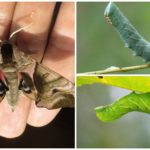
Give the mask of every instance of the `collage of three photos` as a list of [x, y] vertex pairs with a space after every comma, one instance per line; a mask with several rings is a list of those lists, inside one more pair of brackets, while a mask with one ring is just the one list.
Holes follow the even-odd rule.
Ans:
[[150, 33], [149, 29], [150, 21], [150, 2], [100, 2], [0, 2], [0, 30], [1, 43], [0, 60], [0, 145], [1, 148], [102, 148], [150, 148], [150, 131], [149, 127], [150, 121], [150, 78], [149, 74], [150, 70]]

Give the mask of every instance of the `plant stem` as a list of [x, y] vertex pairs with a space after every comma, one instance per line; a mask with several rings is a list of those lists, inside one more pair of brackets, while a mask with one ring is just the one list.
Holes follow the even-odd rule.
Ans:
[[112, 69], [101, 70], [97, 71], [88, 72], [82, 73], [77, 74], [79, 75], [94, 75], [105, 74], [119, 72], [124, 72], [136, 70], [148, 68], [150, 68], [150, 64], [145, 64], [143, 65], [134, 66], [126, 67], [121, 67], [123, 68], [116, 67]]

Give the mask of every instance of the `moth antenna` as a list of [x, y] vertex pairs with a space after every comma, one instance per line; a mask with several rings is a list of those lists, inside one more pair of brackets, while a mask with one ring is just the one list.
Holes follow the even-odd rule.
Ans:
[[[9, 40], [16, 34], [21, 31], [25, 29], [30, 27], [31, 25], [32, 27], [33, 22], [28, 25], [19, 29], [15, 31], [10, 35]], [[32, 12], [30, 17], [33, 18], [33, 14], [36, 13], [34, 11]]]
[[30, 24], [15, 31], [10, 35], [9, 40], [16, 34], [21, 31], [25, 29], [30, 27], [33, 23], [30, 23]]

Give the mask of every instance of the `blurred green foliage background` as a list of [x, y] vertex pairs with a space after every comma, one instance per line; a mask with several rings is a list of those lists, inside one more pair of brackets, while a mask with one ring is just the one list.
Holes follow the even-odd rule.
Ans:
[[[108, 3], [104, 2], [78, 2], [77, 5], [77, 71], [78, 73], [105, 69], [111, 66], [123, 67], [128, 66], [139, 65], [144, 63], [140, 57], [134, 57], [130, 49], [124, 47], [124, 43], [120, 38], [114, 27], [107, 23], [104, 17], [104, 10]], [[120, 9], [130, 21], [136, 28], [143, 37], [149, 41], [150, 41], [150, 2], [118, 2], [116, 3]], [[129, 73], [150, 73], [150, 69], [146, 69], [142, 70], [126, 72]]]
[[96, 117], [94, 109], [95, 107], [110, 104], [123, 96], [127, 95], [130, 91], [123, 89], [115, 87], [99, 84], [94, 84], [92, 85], [88, 85], [77, 88], [77, 147], [82, 148], [146, 148], [150, 147], [150, 115], [145, 113], [136, 112], [132, 112], [125, 115], [121, 118], [115, 121], [107, 123], [105, 123], [101, 121]]

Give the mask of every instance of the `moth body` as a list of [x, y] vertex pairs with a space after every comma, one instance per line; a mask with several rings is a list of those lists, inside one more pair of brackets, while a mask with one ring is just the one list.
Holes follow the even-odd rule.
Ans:
[[19, 90], [18, 89], [18, 71], [16, 67], [16, 62], [14, 60], [13, 48], [11, 44], [8, 42], [6, 41], [1, 44], [1, 60], [2, 58], [0, 66], [4, 77], [3, 81], [6, 85], [4, 86], [6, 86], [8, 90], [3, 94], [6, 94], [6, 99], [7, 97], [8, 105], [9, 103], [11, 107], [12, 105], [12, 110], [16, 104], [17, 103]]
[[[5, 96], [5, 94], [8, 102], [8, 103], [12, 108], [13, 111], [18, 101], [19, 90], [21, 90], [26, 96], [32, 100], [34, 100], [37, 106], [40, 107], [44, 107], [48, 109], [54, 109], [62, 107], [74, 107], [74, 84], [67, 79], [62, 76], [54, 71], [42, 65], [21, 51], [16, 47], [7, 41], [1, 43], [0, 52], [1, 53], [0, 58], [0, 102], [2, 101]], [[29, 67], [32, 70], [29, 75], [26, 69]], [[32, 73], [33, 70], [33, 75]]]

